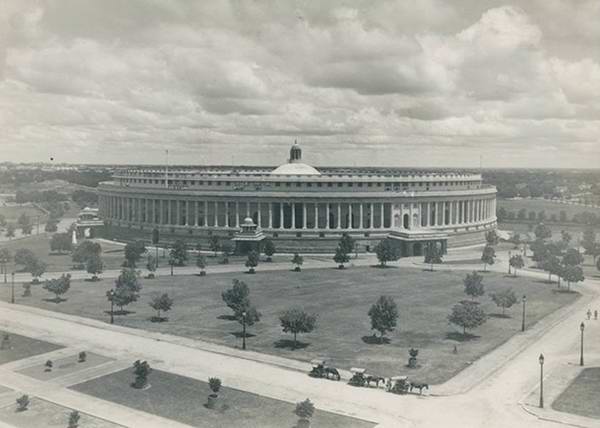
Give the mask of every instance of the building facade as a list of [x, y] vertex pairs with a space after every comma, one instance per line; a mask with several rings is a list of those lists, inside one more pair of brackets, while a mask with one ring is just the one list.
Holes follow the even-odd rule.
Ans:
[[403, 255], [421, 255], [425, 243], [435, 241], [451, 247], [479, 244], [485, 241], [485, 232], [496, 227], [496, 187], [483, 184], [480, 173], [442, 170], [432, 171], [385, 168], [315, 168], [302, 162], [302, 149], [294, 143], [288, 162], [276, 168], [211, 166], [196, 168], [138, 168], [125, 170], [115, 175], [113, 181], [100, 183], [100, 215], [104, 220], [106, 233], [113, 238], [127, 240], [140, 238], [149, 240], [153, 229], [160, 230], [162, 242], [183, 239], [206, 246], [208, 236], [215, 235], [228, 239], [235, 238], [246, 218], [250, 217], [262, 232], [274, 241], [279, 251], [317, 252], [332, 252], [342, 234], [347, 233], [356, 239], [359, 251], [369, 251], [382, 239], [388, 238], [396, 241]]

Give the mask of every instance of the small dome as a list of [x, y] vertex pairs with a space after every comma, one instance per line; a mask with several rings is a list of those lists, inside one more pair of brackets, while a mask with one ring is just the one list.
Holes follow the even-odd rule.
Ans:
[[243, 222], [243, 225], [250, 226], [254, 225], [252, 218], [248, 217], [246, 217]]
[[303, 163], [288, 163], [280, 166], [275, 169], [271, 172], [271, 175], [319, 175], [321, 174], [318, 170], [311, 166]]

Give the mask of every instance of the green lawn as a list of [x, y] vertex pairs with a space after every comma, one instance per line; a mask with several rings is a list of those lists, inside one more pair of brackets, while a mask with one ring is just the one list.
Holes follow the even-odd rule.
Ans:
[[[0, 349], [0, 364], [4, 364], [13, 361], [53, 351], [62, 348], [62, 346], [39, 340], [11, 333], [9, 333], [9, 345], [4, 349]], [[6, 332], [0, 330], [0, 342], [1, 342]]]
[[[294, 404], [268, 398], [224, 386], [221, 390], [217, 407], [211, 410], [204, 406], [210, 391], [206, 382], [154, 369], [149, 377], [151, 388], [144, 390], [133, 389], [130, 384], [133, 380], [132, 370], [127, 369], [71, 387], [73, 389], [103, 399], [197, 427], [216, 428], [243, 427], [248, 428], [293, 428], [298, 418], [293, 414]], [[357, 419], [317, 410], [312, 418], [313, 426], [323, 428], [369, 428], [376, 424]]]
[[587, 206], [562, 204], [541, 199], [519, 199], [515, 200], [499, 199], [497, 200], [498, 208], [504, 207], [508, 211], [512, 211], [516, 213], [523, 208], [527, 210], [527, 214], [532, 211], [538, 212], [544, 210], [548, 219], [551, 214], [556, 214], [557, 218], [559, 218], [560, 211], [565, 211], [568, 219], [570, 221], [574, 215], [586, 211], [598, 214], [600, 213], [600, 209]]
[[29, 204], [24, 205], [6, 206], [0, 206], [0, 215], [3, 215], [8, 223], [15, 223], [21, 214], [25, 214], [29, 216], [35, 226], [37, 220], [36, 216], [40, 216], [40, 222], [45, 221], [46, 217], [45, 212]]
[[45, 381], [97, 366], [114, 360], [88, 351], [86, 360], [82, 362], [79, 362], [78, 355], [73, 355], [58, 359], [53, 360], [53, 368], [49, 371], [46, 370], [45, 364], [41, 364], [24, 368], [24, 369], [18, 371], [18, 373], [40, 380]]
[[558, 411], [571, 413], [593, 418], [600, 419], [600, 368], [589, 368], [583, 370], [562, 394], [553, 402], [552, 407]]
[[[26, 411], [16, 412], [16, 404], [12, 404], [6, 407], [0, 408], [0, 420], [17, 428], [63, 428], [67, 427], [70, 414], [73, 410], [36, 398], [30, 397], [30, 405]], [[78, 425], [82, 428], [117, 428], [121, 426], [106, 421], [80, 412], [81, 419]]]
[[[127, 308], [135, 313], [116, 317], [117, 324], [207, 340], [234, 347], [241, 346], [240, 325], [229, 318], [231, 311], [222, 303], [221, 292], [230, 286], [234, 278], [246, 281], [251, 289], [251, 300], [263, 314], [261, 322], [249, 328], [248, 347], [254, 350], [307, 361], [319, 356], [328, 357], [338, 368], [365, 367], [372, 373], [389, 376], [407, 372], [408, 348], [418, 347], [420, 368], [410, 370], [410, 376], [433, 384], [443, 382], [481, 356], [505, 341], [521, 329], [520, 304], [507, 312], [512, 318], [491, 317], [486, 324], [474, 331], [475, 337], [464, 341], [456, 328], [448, 324], [447, 317], [453, 304], [465, 298], [462, 284], [466, 272], [425, 272], [419, 269], [362, 267], [343, 270], [331, 269], [305, 270], [299, 273], [289, 271], [267, 272], [258, 271], [256, 275], [240, 274], [215, 274], [204, 277], [192, 276], [160, 277], [155, 280], [143, 280], [142, 296], [138, 302]], [[544, 316], [575, 300], [578, 294], [555, 293], [552, 286], [535, 279], [506, 277], [502, 274], [486, 273], [485, 278], [486, 295], [481, 300], [483, 308], [492, 315], [500, 312], [488, 297], [494, 290], [511, 286], [518, 296], [528, 295], [527, 324], [531, 325]], [[105, 312], [108, 308], [105, 293], [112, 285], [112, 279], [96, 283], [74, 282], [66, 296], [68, 301], [58, 304], [45, 301], [51, 295], [36, 287], [31, 298], [18, 297], [18, 303], [104, 320], [109, 320]], [[399, 307], [400, 317], [396, 331], [390, 335], [390, 344], [373, 344], [367, 312], [379, 295], [393, 295]], [[291, 335], [282, 333], [278, 318], [280, 311], [296, 304], [318, 315], [318, 328], [312, 333], [299, 336], [300, 349], [290, 350]], [[148, 303], [152, 296], [167, 291], [175, 300], [168, 322], [154, 323], [149, 320], [154, 314]], [[458, 353], [453, 352], [456, 344]]]

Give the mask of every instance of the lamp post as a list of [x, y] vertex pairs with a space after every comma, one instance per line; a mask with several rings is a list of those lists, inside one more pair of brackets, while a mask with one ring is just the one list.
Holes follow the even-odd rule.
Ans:
[[246, 318], [247, 314], [244, 310], [241, 315], [242, 315], [242, 324], [243, 328], [242, 337], [242, 349], [245, 350], [246, 348]]
[[522, 300], [522, 324], [521, 329], [523, 333], [525, 330], [525, 319], [526, 303], [527, 299], [526, 295], [523, 295]]
[[543, 370], [544, 358], [543, 354], [540, 354], [539, 358], [540, 370], [540, 394], [539, 407], [542, 408], [544, 407], [543, 394]]
[[581, 322], [580, 327], [581, 334], [580, 349], [580, 366], [583, 366], [584, 364], [583, 350], [584, 348], [584, 332], [585, 326], [584, 322]]
[[511, 272], [511, 267], [510, 263], [511, 255], [511, 251], [509, 251], [508, 254], [508, 273], [510, 276]]
[[110, 313], [110, 324], [114, 324], [114, 296], [115, 294], [114, 289], [111, 289], [108, 293], [109, 298], [111, 306]]
[[11, 303], [14, 304], [15, 302], [14, 286], [14, 282], [15, 274], [13, 271], [11, 274]]

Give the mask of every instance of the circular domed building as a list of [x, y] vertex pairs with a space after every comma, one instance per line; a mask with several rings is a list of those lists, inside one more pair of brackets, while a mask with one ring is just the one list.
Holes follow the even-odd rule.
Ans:
[[248, 218], [257, 229], [253, 232], [273, 240], [278, 251], [308, 253], [333, 252], [341, 236], [346, 233], [356, 239], [358, 251], [370, 251], [382, 239], [393, 239], [404, 256], [421, 255], [427, 242], [439, 242], [445, 248], [485, 243], [485, 232], [496, 227], [496, 188], [482, 183], [481, 173], [446, 169], [434, 170], [370, 167], [314, 167], [302, 162], [302, 148], [294, 142], [287, 162], [277, 167], [218, 166], [165, 168], [155, 167], [125, 169], [117, 173], [112, 181], [99, 184], [100, 214], [105, 223], [105, 234], [114, 239], [150, 239], [154, 228], [160, 231], [161, 243], [182, 239], [207, 247], [209, 235], [238, 242]]

